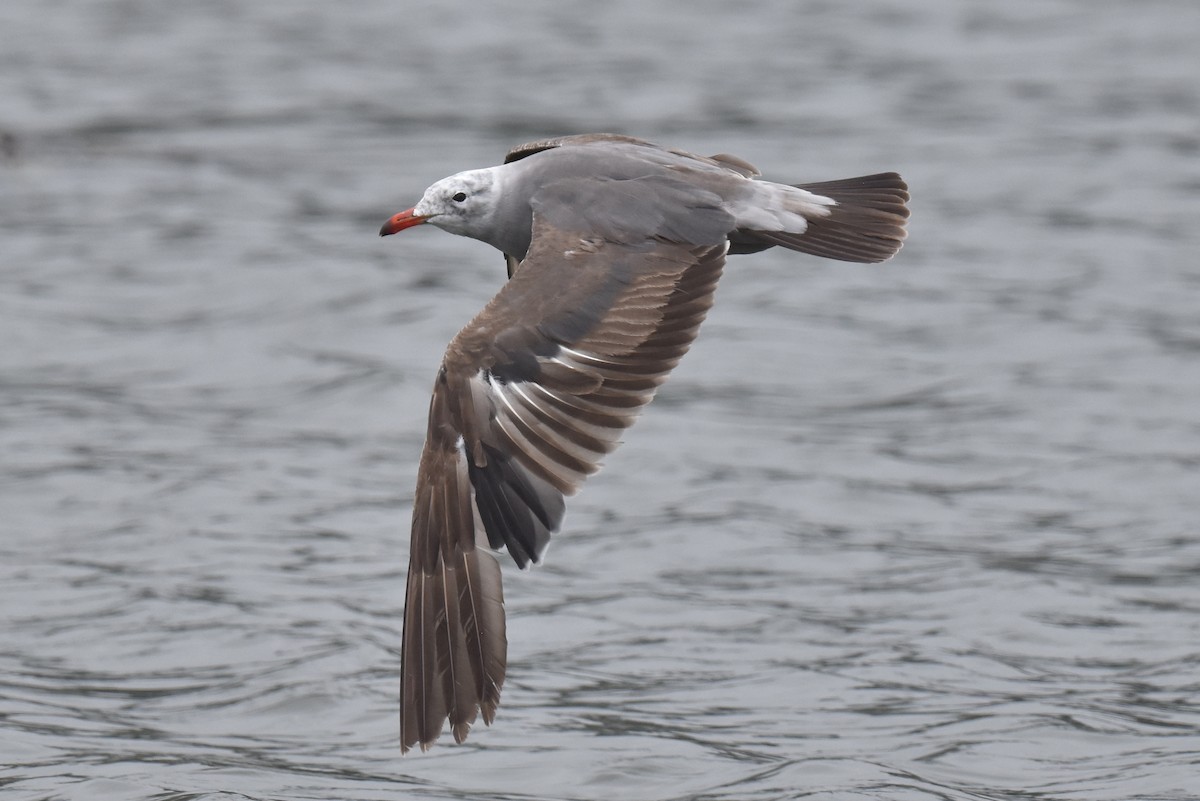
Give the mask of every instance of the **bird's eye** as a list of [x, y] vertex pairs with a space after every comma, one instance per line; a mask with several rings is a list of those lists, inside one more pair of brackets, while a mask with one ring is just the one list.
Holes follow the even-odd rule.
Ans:
[[467, 197], [466, 193], [462, 192], [457, 192], [452, 196], [452, 200], [460, 203], [465, 201]]

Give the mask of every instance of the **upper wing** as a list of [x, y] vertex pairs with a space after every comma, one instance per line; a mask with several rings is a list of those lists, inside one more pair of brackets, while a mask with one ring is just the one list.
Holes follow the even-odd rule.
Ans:
[[758, 177], [762, 173], [753, 165], [738, 157], [725, 153], [704, 157], [678, 148], [665, 148], [657, 144], [638, 138], [620, 134], [602, 133], [590, 133], [564, 136], [535, 141], [514, 147], [505, 156], [504, 163], [510, 163], [552, 148], [596, 144], [609, 144], [651, 148], [714, 167], [724, 168], [747, 178]]
[[655, 146], [650, 142], [626, 135], [602, 133], [571, 135], [539, 140], [514, 147], [505, 155], [504, 164], [516, 161], [542, 151], [557, 147], [602, 142], [610, 142], [644, 146]]
[[601, 240], [589, 232], [561, 230], [535, 215], [533, 243], [520, 268], [490, 303], [450, 344], [434, 390], [415, 498], [402, 653], [402, 748], [431, 745], [449, 717], [456, 740], [462, 740], [479, 712], [491, 723], [505, 674], [506, 646], [499, 566], [485, 546], [506, 547], [519, 566], [538, 560], [563, 517], [564, 495], [573, 493], [611, 449], [690, 346], [712, 301], [728, 244], [701, 246], [648, 242], [630, 246]]

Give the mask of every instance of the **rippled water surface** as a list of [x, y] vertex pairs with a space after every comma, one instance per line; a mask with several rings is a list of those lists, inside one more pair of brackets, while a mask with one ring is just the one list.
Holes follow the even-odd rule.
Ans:
[[[954, 2], [722, 2], [278, 3], [6, 0], [0, 8], [0, 786], [4, 799], [1087, 799], [1200, 799], [1200, 58], [1200, 6], [1190, 0]], [[774, 251], [732, 261], [700, 341], [607, 467], [575, 499], [543, 569], [506, 572], [511, 667], [497, 725], [425, 754], [399, 758], [397, 679], [409, 507], [431, 382], [444, 344], [503, 282], [502, 259], [484, 246], [427, 229], [380, 241], [377, 226], [443, 174], [496, 162], [510, 145], [549, 134], [614, 129], [702, 152], [737, 152], [780, 180], [810, 181], [899, 168], [914, 192], [911, 241], [892, 264], [859, 267]]]

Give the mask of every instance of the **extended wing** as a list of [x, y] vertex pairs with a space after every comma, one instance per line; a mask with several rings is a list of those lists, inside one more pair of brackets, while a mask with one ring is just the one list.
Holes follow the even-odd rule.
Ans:
[[590, 232], [559, 229], [537, 215], [531, 249], [514, 276], [449, 346], [434, 389], [415, 497], [402, 652], [402, 749], [430, 746], [449, 719], [456, 740], [462, 741], [479, 713], [488, 724], [494, 716], [506, 670], [505, 624], [499, 566], [490, 548], [505, 547], [520, 567], [539, 560], [551, 535], [561, 524], [565, 501], [598, 466], [691, 345], [711, 304], [728, 244], [700, 246], [653, 241], [617, 245]]

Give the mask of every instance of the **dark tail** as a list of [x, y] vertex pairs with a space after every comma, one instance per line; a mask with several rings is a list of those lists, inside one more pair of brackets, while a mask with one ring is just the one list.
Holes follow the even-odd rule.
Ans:
[[805, 215], [808, 224], [803, 232], [736, 230], [730, 237], [730, 253], [750, 253], [760, 251], [776, 245], [822, 257], [846, 261], [869, 263], [881, 262], [893, 256], [901, 247], [906, 235], [905, 226], [910, 213], [905, 203], [909, 198], [908, 187], [898, 173], [890, 172], [841, 180], [795, 185], [799, 189], [834, 200], [837, 204], [827, 207], [830, 213], [823, 216]]

